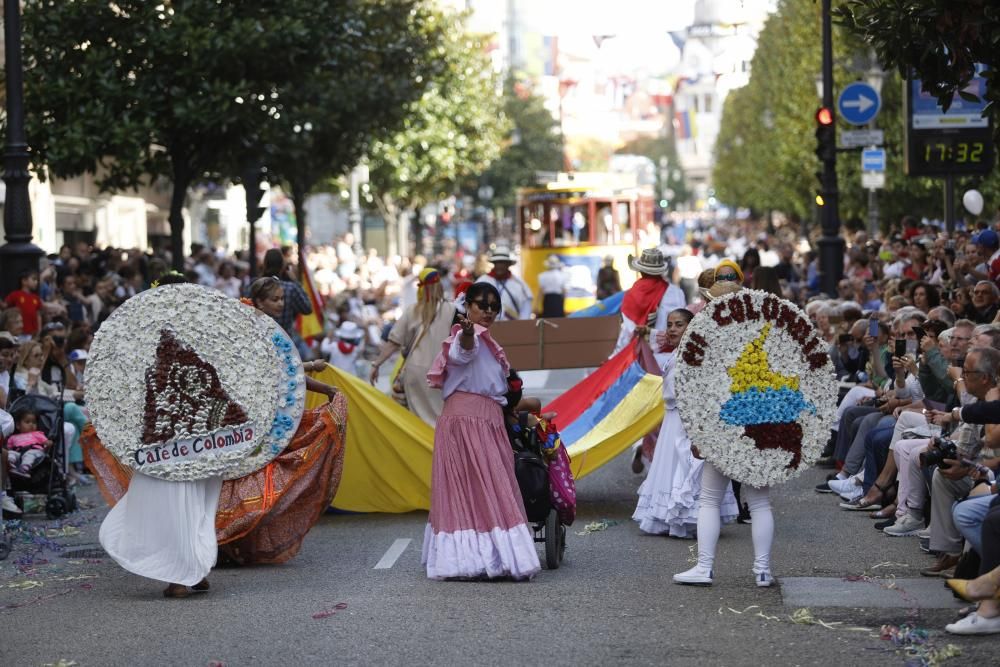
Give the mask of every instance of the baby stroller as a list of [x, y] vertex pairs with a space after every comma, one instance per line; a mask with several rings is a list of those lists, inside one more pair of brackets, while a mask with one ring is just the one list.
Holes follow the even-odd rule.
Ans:
[[[36, 394], [24, 394], [13, 401], [7, 409], [13, 416], [24, 410], [30, 410], [38, 415], [38, 427], [54, 444], [43, 459], [35, 465], [29, 478], [9, 476], [13, 492], [46, 494], [46, 515], [52, 520], [77, 509], [76, 493], [68, 486], [65, 467], [66, 455], [66, 444], [63, 429], [63, 411], [61, 402]], [[3, 461], [3, 465], [7, 465], [7, 461]]]
[[528, 521], [533, 524], [534, 541], [545, 544], [545, 561], [547, 569], [557, 569], [563, 559], [566, 547], [566, 527], [572, 524], [575, 514], [575, 492], [569, 468], [569, 459], [553, 425], [541, 419], [536, 427], [528, 426], [528, 413], [522, 412], [517, 415], [517, 423], [507, 423], [508, 435], [514, 452], [515, 472], [524, 503]]

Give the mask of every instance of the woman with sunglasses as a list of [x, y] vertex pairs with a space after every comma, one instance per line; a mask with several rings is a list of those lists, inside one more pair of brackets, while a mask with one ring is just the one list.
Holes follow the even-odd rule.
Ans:
[[431, 386], [441, 388], [445, 407], [436, 425], [432, 469], [430, 512], [421, 557], [430, 579], [472, 579], [509, 577], [516, 580], [529, 579], [541, 569], [517, 481], [502, 409], [506, 401], [510, 368], [502, 347], [491, 338], [489, 330], [501, 310], [500, 292], [488, 283], [474, 283], [465, 294], [466, 315], [460, 316], [426, 376]]

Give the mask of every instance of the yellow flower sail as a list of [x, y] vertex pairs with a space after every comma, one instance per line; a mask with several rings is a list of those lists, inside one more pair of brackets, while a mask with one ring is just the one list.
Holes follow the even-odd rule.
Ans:
[[795, 391], [799, 391], [799, 378], [795, 376], [784, 376], [772, 371], [764, 348], [764, 344], [771, 329], [771, 324], [767, 323], [763, 328], [759, 336], [748, 344], [734, 365], [726, 371], [732, 380], [730, 392], [734, 394], [745, 392], [752, 388], [760, 390], [771, 389], [777, 390], [787, 388]]

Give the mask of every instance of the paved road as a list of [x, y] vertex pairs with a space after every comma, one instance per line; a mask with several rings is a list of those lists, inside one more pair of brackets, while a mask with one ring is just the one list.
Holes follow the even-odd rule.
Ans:
[[[444, 583], [427, 581], [419, 564], [419, 548], [426, 515], [325, 515], [311, 533], [298, 557], [283, 566], [219, 569], [212, 573], [210, 594], [183, 600], [163, 600], [159, 584], [128, 574], [98, 553], [80, 553], [96, 548], [97, 527], [106, 510], [92, 489], [85, 494], [95, 507], [59, 523], [36, 518], [28, 523], [37, 533], [48, 527], [54, 547], [35, 554], [42, 537], [18, 544], [13, 555], [0, 564], [0, 665], [42, 665], [74, 660], [78, 665], [292, 665], [359, 664], [384, 665], [461, 664], [882, 665], [901, 665], [903, 660], [877, 633], [882, 624], [914, 623], [930, 630], [930, 648], [956, 645], [963, 653], [946, 664], [994, 664], [995, 639], [949, 637], [942, 629], [959, 606], [935, 580], [910, 581], [931, 559], [917, 550], [916, 540], [876, 535], [867, 516], [839, 511], [830, 496], [818, 496], [811, 489], [824, 475], [816, 469], [774, 492], [777, 532], [773, 568], [782, 586], [764, 591], [752, 585], [750, 526], [724, 527], [713, 588], [691, 588], [672, 585], [669, 575], [689, 567], [695, 542], [642, 536], [629, 520], [639, 479], [629, 471], [627, 453], [579, 483], [579, 518], [570, 533], [566, 560], [558, 570], [544, 571], [531, 583]], [[605, 521], [607, 528], [587, 533], [586, 524]], [[409, 540], [396, 560], [391, 548]], [[347, 607], [316, 619], [342, 602]], [[797, 619], [821, 621], [827, 625], [792, 622]]]

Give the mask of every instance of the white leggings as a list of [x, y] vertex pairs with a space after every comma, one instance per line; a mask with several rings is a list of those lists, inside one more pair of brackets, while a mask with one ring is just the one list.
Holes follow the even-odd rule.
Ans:
[[[697, 528], [698, 550], [698, 566], [711, 570], [714, 564], [716, 549], [721, 527], [720, 508], [729, 480], [713, 465], [706, 461], [703, 468]], [[742, 488], [743, 497], [747, 503], [752, 519], [751, 529], [755, 555], [753, 569], [754, 573], [770, 572], [770, 554], [774, 530], [774, 524], [770, 502], [768, 487], [757, 488], [744, 484]]]

